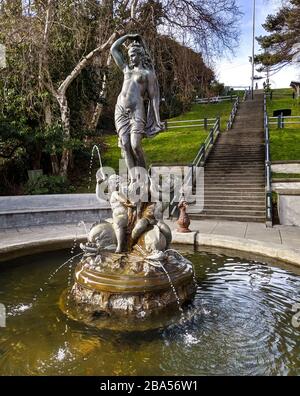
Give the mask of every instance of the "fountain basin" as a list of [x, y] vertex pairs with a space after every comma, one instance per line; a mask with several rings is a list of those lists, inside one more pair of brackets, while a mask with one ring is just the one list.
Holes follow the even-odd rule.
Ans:
[[[196, 290], [192, 263], [175, 251], [171, 250], [165, 253], [163, 261], [151, 261], [135, 253], [119, 255], [111, 252], [101, 253], [101, 256], [84, 258], [77, 266], [75, 272], [75, 282], [70, 292], [63, 297], [68, 299], [68, 304], [62, 302], [61, 307], [67, 315], [70, 311], [66, 305], [72, 305], [72, 316], [79, 315], [82, 319], [84, 315], [86, 321], [90, 322], [93, 317], [101, 315], [115, 316], [117, 315], [140, 318], [150, 317], [154, 312], [163, 310], [172, 305], [180, 307], [192, 299]], [[80, 311], [85, 312], [82, 317]]]
[[[96, 328], [92, 322], [88, 327], [84, 321], [73, 321], [61, 311], [58, 303], [63, 291], [67, 289], [69, 276], [73, 274], [73, 265], [62, 267], [54, 277], [50, 277], [71, 255], [64, 251], [25, 257], [2, 264], [0, 282], [0, 300], [7, 310], [7, 327], [0, 330], [0, 375], [144, 375], [300, 375], [299, 346], [300, 327], [296, 327], [294, 305], [299, 304], [300, 272], [298, 268], [278, 263], [266, 264], [263, 257], [241, 258], [240, 253], [232, 251], [226, 254], [220, 250], [208, 252], [195, 252], [190, 248], [182, 246], [180, 250], [194, 266], [197, 285], [196, 295], [191, 304], [183, 307], [183, 313], [175, 306], [143, 319], [123, 317], [115, 320], [113, 325]], [[128, 322], [141, 325], [142, 332], [128, 332]], [[99, 317], [92, 321], [112, 322], [112, 318]], [[33, 304], [33, 296], [38, 292], [38, 299]]]

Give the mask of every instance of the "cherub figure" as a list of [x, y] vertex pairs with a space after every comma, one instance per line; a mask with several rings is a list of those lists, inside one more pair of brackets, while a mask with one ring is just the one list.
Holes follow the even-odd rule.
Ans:
[[116, 235], [117, 243], [116, 253], [120, 253], [128, 251], [127, 235], [128, 225], [130, 221], [131, 216], [128, 212], [136, 207], [132, 204], [122, 190], [119, 176], [113, 174], [108, 180], [108, 186], [112, 191], [110, 198], [110, 202], [112, 210], [113, 220], [113, 227]]
[[168, 225], [164, 222], [163, 217], [164, 212], [170, 204], [154, 199], [159, 197], [159, 192], [154, 187], [150, 179], [150, 191], [152, 198], [153, 202], [148, 202], [142, 203], [138, 214], [138, 218], [134, 227], [131, 234], [132, 240], [132, 245], [134, 245], [143, 234], [152, 227], [156, 225], [159, 229], [161, 233], [166, 237], [167, 248], [171, 242], [172, 238], [171, 230]]

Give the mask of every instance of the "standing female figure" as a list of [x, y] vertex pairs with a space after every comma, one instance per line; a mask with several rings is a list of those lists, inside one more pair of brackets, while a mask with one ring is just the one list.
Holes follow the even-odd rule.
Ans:
[[[145, 48], [144, 44], [140, 35], [136, 34], [127, 34], [116, 41], [111, 48], [111, 53], [117, 65], [124, 72], [124, 80], [121, 92], [118, 97], [115, 112], [115, 122], [116, 128], [119, 138], [119, 144], [128, 169], [131, 182], [135, 180], [134, 173], [134, 167], [140, 167], [147, 168], [141, 141], [144, 136], [151, 137], [155, 135], [165, 128], [160, 120], [159, 109], [160, 99], [158, 82], [153, 67], [150, 57]], [[121, 49], [121, 47], [128, 39], [132, 41], [128, 49], [129, 61], [129, 65], [125, 61]], [[147, 112], [145, 106], [145, 100], [149, 100]]]

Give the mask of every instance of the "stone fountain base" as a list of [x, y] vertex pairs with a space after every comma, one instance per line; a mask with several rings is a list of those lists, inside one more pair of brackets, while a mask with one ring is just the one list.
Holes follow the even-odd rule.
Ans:
[[[171, 305], [180, 307], [185, 303], [193, 298], [196, 288], [193, 268], [191, 263], [174, 250], [168, 250], [156, 259], [149, 259], [134, 251], [129, 254], [117, 254], [110, 252], [101, 252], [101, 255], [84, 258], [78, 265], [75, 272], [75, 282], [68, 297], [70, 306], [76, 306], [77, 313], [81, 311], [84, 317], [94, 318], [116, 316], [126, 318], [147, 318]], [[68, 310], [65, 305], [64, 311]]]

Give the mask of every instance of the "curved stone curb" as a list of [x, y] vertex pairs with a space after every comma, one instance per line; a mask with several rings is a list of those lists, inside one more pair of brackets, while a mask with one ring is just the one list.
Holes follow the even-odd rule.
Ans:
[[300, 266], [300, 250], [287, 247], [288, 246], [271, 243], [248, 239], [244, 239], [236, 237], [230, 237], [219, 235], [211, 235], [198, 233], [196, 237], [196, 246], [204, 246], [224, 248], [239, 251], [256, 254], [281, 261], [298, 266]]
[[[63, 237], [53, 237], [37, 239], [14, 243], [8, 245], [0, 248], [0, 262], [11, 260], [17, 258], [34, 254], [70, 248], [71, 249], [74, 243], [74, 236], [67, 236]], [[86, 236], [87, 235], [83, 234], [76, 237], [77, 244], [86, 240]]]
[[[173, 231], [173, 244], [179, 244], [212, 247], [228, 249], [255, 254], [285, 262], [293, 265], [300, 266], [300, 249], [294, 249], [287, 246], [253, 240], [227, 236], [206, 234], [194, 232], [186, 234], [181, 234]], [[68, 235], [69, 236], [50, 237], [39, 239], [36, 238], [28, 241], [12, 243], [4, 247], [0, 248], [0, 262], [7, 261], [13, 259], [38, 253], [63, 249], [72, 247], [74, 242], [74, 236]], [[82, 242], [86, 240], [86, 234], [77, 236], [77, 243]]]

